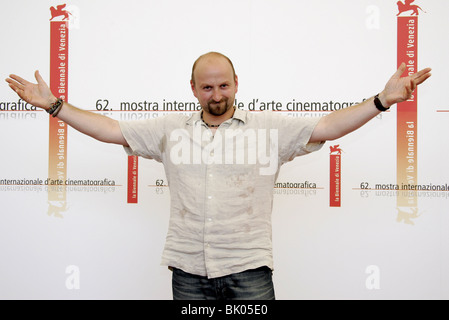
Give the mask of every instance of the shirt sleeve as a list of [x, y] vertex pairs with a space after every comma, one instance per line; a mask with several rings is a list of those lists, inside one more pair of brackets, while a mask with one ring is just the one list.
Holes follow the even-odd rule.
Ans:
[[284, 163], [293, 160], [295, 157], [305, 155], [318, 150], [324, 145], [325, 141], [314, 143], [309, 143], [313, 131], [321, 118], [319, 117], [315, 118], [293, 117], [285, 116], [277, 114], [273, 114], [272, 123], [273, 126], [278, 129], [279, 149], [279, 156], [281, 163]]
[[164, 133], [164, 117], [152, 119], [129, 121], [118, 121], [123, 135], [129, 146], [130, 147], [124, 147], [127, 154], [130, 155], [135, 155], [161, 162], [162, 157]]

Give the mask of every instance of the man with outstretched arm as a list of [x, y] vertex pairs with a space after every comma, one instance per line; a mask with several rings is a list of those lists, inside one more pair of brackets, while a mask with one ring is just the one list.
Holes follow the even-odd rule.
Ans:
[[35, 75], [37, 85], [13, 74], [6, 80], [11, 88], [25, 101], [50, 113], [74, 128], [100, 141], [123, 145], [127, 153], [163, 162], [171, 193], [170, 220], [162, 262], [173, 271], [172, 286], [174, 299], [274, 299], [271, 223], [273, 188], [281, 165], [295, 158], [320, 149], [325, 141], [337, 139], [357, 129], [394, 104], [408, 100], [416, 87], [430, 77], [430, 67], [406, 77], [401, 77], [405, 70], [405, 64], [401, 65], [379, 94], [359, 104], [333, 112], [321, 118], [295, 118], [285, 117], [273, 112], [250, 112], [238, 109], [233, 105], [238, 88], [238, 78], [230, 59], [218, 52], [210, 52], [199, 57], [193, 65], [190, 85], [203, 110], [189, 116], [174, 114], [154, 119], [138, 121], [119, 121], [91, 112], [77, 108], [56, 98], [37, 71]]

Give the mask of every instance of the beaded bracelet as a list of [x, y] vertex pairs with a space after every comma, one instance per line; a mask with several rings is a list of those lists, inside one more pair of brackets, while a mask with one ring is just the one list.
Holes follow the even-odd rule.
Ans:
[[62, 107], [63, 103], [63, 100], [59, 98], [58, 98], [56, 102], [51, 105], [51, 108], [50, 108], [46, 110], [52, 117], [56, 117], [56, 116], [59, 112]]

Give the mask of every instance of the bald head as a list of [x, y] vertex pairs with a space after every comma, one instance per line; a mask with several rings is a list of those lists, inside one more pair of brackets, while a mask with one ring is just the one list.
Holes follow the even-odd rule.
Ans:
[[219, 64], [225, 64], [229, 65], [234, 80], [236, 75], [235, 70], [232, 62], [228, 57], [220, 53], [216, 52], [210, 52], [200, 56], [194, 63], [192, 68], [191, 81], [194, 86], [196, 82], [195, 75], [195, 71], [200, 67], [206, 67], [210, 65]]
[[233, 67], [232, 63], [228, 57], [216, 52], [211, 52], [199, 57], [195, 62], [192, 69], [191, 88], [194, 95], [198, 100], [204, 112], [206, 118], [210, 116], [223, 117], [232, 116], [233, 106], [235, 99], [235, 95], [238, 90], [238, 80]]

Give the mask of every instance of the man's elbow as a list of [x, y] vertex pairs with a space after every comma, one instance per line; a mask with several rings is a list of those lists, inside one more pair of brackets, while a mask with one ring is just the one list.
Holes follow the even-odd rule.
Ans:
[[96, 135], [92, 137], [100, 141], [105, 143], [109, 143], [121, 145], [127, 147], [129, 146], [127, 142], [122, 133], [120, 126], [118, 122], [114, 120], [110, 123], [108, 127], [103, 129], [103, 130], [98, 131]]

